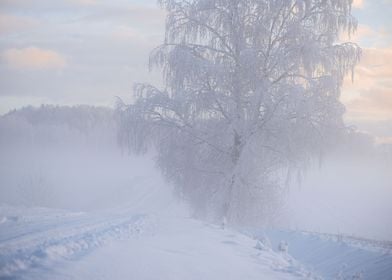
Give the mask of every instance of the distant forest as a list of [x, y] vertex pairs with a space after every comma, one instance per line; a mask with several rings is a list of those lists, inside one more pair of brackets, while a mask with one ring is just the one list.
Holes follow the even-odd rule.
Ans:
[[[135, 122], [128, 122], [127, 112], [122, 110], [96, 106], [82, 105], [72, 106], [42, 105], [38, 107], [29, 106], [12, 110], [0, 117], [0, 143], [2, 147], [19, 146], [20, 144], [38, 147], [43, 147], [53, 145], [63, 145], [68, 146], [72, 145], [95, 146], [99, 147], [106, 146], [121, 148], [124, 152], [128, 153], [129, 149], [129, 145], [133, 145], [132, 140], [133, 129], [129, 126], [138, 126], [142, 124]], [[385, 143], [380, 145], [375, 144], [375, 139], [367, 133], [360, 132], [353, 128], [339, 140], [338, 146], [334, 147], [336, 154], [349, 156], [356, 154], [380, 157], [392, 163], [392, 144]], [[153, 141], [153, 139], [144, 139], [147, 141]]]

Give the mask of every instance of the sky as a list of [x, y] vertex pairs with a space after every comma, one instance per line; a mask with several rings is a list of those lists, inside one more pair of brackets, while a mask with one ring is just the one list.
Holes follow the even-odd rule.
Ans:
[[[160, 83], [159, 73], [149, 73], [147, 66], [149, 52], [163, 41], [165, 15], [154, 0], [0, 0], [0, 115], [12, 109], [28, 105], [53, 104], [63, 104], [67, 105], [86, 104], [113, 106], [116, 95], [130, 102], [134, 83], [141, 82]], [[392, 142], [392, 0], [354, 0], [353, 11], [359, 22], [357, 33], [347, 40], [357, 42], [363, 49], [362, 62], [356, 67], [354, 84], [349, 77], [345, 82], [341, 99], [347, 110], [345, 117], [347, 124], [354, 125], [360, 130], [376, 136], [378, 142]]]

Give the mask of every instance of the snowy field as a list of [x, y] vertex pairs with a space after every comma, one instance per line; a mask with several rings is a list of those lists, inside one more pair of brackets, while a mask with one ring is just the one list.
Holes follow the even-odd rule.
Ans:
[[[287, 231], [267, 230], [253, 230], [241, 231], [207, 223], [190, 218], [186, 207], [171, 195], [171, 191], [155, 178], [146, 177], [133, 180], [133, 186], [128, 194], [131, 198], [127, 204], [123, 206], [85, 212], [35, 207], [9, 206], [3, 204], [0, 208], [0, 279], [204, 279], [355, 279], [389, 279], [392, 274], [392, 247], [390, 243], [378, 244], [341, 237]], [[146, 168], [146, 161], [138, 162]]]
[[[270, 251], [261, 251], [254, 248], [256, 241], [246, 236], [230, 230], [224, 230], [219, 227], [184, 217], [145, 215], [139, 215], [126, 211], [110, 211], [110, 213], [82, 214], [72, 214], [44, 209], [26, 209], [18, 216], [8, 216], [2, 224], [1, 245], [1, 277], [5, 279], [259, 279], [262, 275], [266, 279], [295, 279], [304, 274], [294, 266], [289, 259], [284, 255]], [[7, 211], [3, 206], [2, 213]]]
[[[158, 212], [144, 213], [130, 207], [87, 213], [40, 208], [19, 208], [2, 206], [0, 212], [1, 217], [0, 232], [0, 279], [7, 279], [389, 279], [392, 274], [392, 247], [390, 243], [383, 246], [361, 242], [354, 242], [350, 239], [335, 239], [330, 236], [283, 231], [260, 231], [256, 234], [243, 234], [238, 231], [198, 221], [175, 213], [183, 211], [173, 205]], [[282, 241], [288, 245], [282, 248]]]
[[[369, 239], [390, 240], [391, 225], [387, 218], [391, 206], [388, 202], [390, 175], [379, 168], [370, 169], [365, 166], [360, 168], [334, 165], [310, 173], [299, 189], [292, 188], [288, 195], [288, 204], [278, 227], [286, 230], [229, 228], [194, 219], [185, 203], [175, 196], [172, 188], [161, 176], [149, 154], [143, 157], [130, 156], [118, 149], [112, 136], [105, 138], [99, 136], [59, 130], [57, 135], [49, 128], [42, 127], [39, 131], [44, 139], [28, 144], [11, 141], [0, 144], [0, 261], [0, 279], [106, 279], [137, 279], [166, 280], [209, 279], [213, 280], [244, 279], [392, 279], [392, 243], [346, 237], [352, 232], [365, 234]], [[365, 180], [338, 180], [337, 171], [347, 174], [359, 172], [367, 169]], [[337, 234], [337, 229], [344, 230], [342, 235], [306, 233], [300, 230], [315, 230]], [[362, 182], [361, 190], [352, 195], [358, 182]], [[378, 187], [368, 191], [369, 182], [377, 183]], [[361, 208], [348, 205], [343, 202], [361, 203]], [[333, 217], [325, 207], [326, 203], [334, 209]], [[337, 194], [344, 194], [340, 201], [336, 201]], [[363, 226], [358, 229], [346, 221]], [[284, 224], [285, 218], [291, 218], [290, 222]], [[365, 230], [363, 225], [373, 225]], [[322, 172], [323, 177], [318, 176], [316, 172]], [[358, 216], [364, 221], [358, 223]]]
[[392, 130], [391, 27], [392, 1], [336, 0], [0, 0], [0, 181], [0, 280], [392, 280]]
[[261, 279], [299, 279], [308, 274], [305, 270], [285, 254], [257, 247], [257, 240], [234, 230], [224, 229], [219, 225], [209, 224], [190, 218], [186, 207], [171, 195], [170, 189], [156, 183], [152, 184], [150, 179], [145, 178], [134, 184], [131, 199], [126, 206], [88, 212], [75, 212], [45, 208], [33, 208], [2, 206], [0, 210], [1, 221], [0, 228], [0, 279]]

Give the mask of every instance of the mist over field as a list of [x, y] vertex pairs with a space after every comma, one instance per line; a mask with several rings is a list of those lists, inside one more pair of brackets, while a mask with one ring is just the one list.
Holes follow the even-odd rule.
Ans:
[[[145, 155], [135, 155], [119, 144], [118, 125], [114, 111], [109, 108], [81, 106], [77, 107], [65, 107], [46, 106], [39, 108], [30, 107], [1, 116], [0, 122], [1, 138], [0, 201], [3, 205], [27, 207], [41, 207], [65, 209], [75, 211], [85, 211], [100, 210], [129, 204], [130, 198], [135, 194], [135, 187], [143, 186], [147, 189], [152, 185], [157, 185], [169, 194], [172, 188], [162, 175], [154, 162], [156, 154], [152, 151]], [[391, 241], [392, 231], [392, 224], [390, 220], [392, 191], [391, 157], [387, 150], [382, 150], [383, 146], [375, 146], [370, 142], [353, 140], [349, 145], [344, 143], [320, 161], [315, 161], [303, 169], [299, 178], [295, 178], [284, 188], [282, 201], [265, 227], [276, 227], [336, 234], [345, 234]], [[369, 140], [366, 135], [358, 135], [357, 138]]]
[[[163, 180], [159, 173], [154, 167], [151, 157], [142, 157], [130, 156], [127, 151], [122, 151], [117, 144], [116, 127], [113, 110], [106, 108], [96, 108], [85, 106], [72, 108], [47, 106], [39, 108], [28, 108], [19, 112], [15, 112], [2, 118], [0, 124], [2, 131], [1, 144], [1, 203], [14, 206], [58, 208], [79, 211], [97, 210], [126, 204], [133, 191], [134, 185], [154, 184], [163, 185]], [[23, 115], [23, 111], [27, 111], [27, 116]]]
[[364, 0], [172, 0], [140, 1], [107, 0], [15, 1], [0, 0], [0, 279], [137, 279], [166, 280], [312, 279], [316, 280], [381, 279], [389, 280], [392, 274], [392, 148], [391, 69], [387, 62], [392, 59], [390, 29], [382, 27], [390, 22], [391, 3], [382, 0], [377, 4]]
[[287, 202], [290, 225], [294, 228], [319, 232], [342, 233], [360, 237], [387, 240], [391, 240], [392, 226], [389, 219], [392, 208], [390, 203], [391, 195], [391, 180], [390, 163], [386, 164], [384, 160], [359, 156], [342, 156], [331, 159], [327, 159], [321, 168], [317, 166], [311, 167], [300, 185], [290, 189]]

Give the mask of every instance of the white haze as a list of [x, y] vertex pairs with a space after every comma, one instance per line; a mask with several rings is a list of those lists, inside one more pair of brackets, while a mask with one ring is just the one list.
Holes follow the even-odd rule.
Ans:
[[358, 156], [349, 158], [345, 157], [326, 159], [321, 167], [315, 166], [309, 169], [301, 184], [293, 187], [289, 190], [286, 213], [290, 223], [290, 228], [309, 231], [351, 235], [359, 237], [365, 237], [375, 239], [392, 240], [392, 224], [391, 220], [392, 210], [392, 180], [391, 165], [382, 160]]
[[[88, 118], [84, 117], [73, 121], [70, 115], [60, 118], [58, 112], [54, 120], [48, 120], [48, 115], [37, 109], [27, 108], [35, 113], [28, 117], [17, 115], [4, 116], [0, 121], [0, 203], [18, 206], [60, 208], [79, 211], [96, 210], [124, 205], [129, 203], [131, 194], [135, 194], [135, 187], [144, 186], [148, 188], [152, 185], [166, 187], [150, 156], [140, 157], [132, 157], [117, 147], [115, 125], [111, 110], [107, 109], [102, 115], [102, 109], [95, 109], [96, 113], [87, 114]], [[48, 107], [52, 112], [56, 112], [55, 107]], [[34, 124], [32, 119], [37, 119]], [[74, 113], [79, 109], [73, 109]], [[84, 111], [82, 106], [80, 111]]]
[[[60, 208], [81, 211], [95, 210], [125, 205], [131, 201], [135, 201], [135, 187], [145, 186], [148, 190], [151, 186], [162, 188], [164, 193], [169, 193], [171, 189], [155, 167], [152, 155], [142, 156], [129, 155], [127, 151], [123, 151], [117, 146], [116, 126], [111, 112], [107, 117], [112, 120], [105, 126], [101, 123], [92, 126], [82, 133], [71, 126], [43, 122], [31, 124], [31, 120], [7, 116], [1, 118], [0, 127], [0, 204], [16, 206]], [[276, 221], [276, 226], [293, 229], [329, 233], [340, 233], [376, 239], [392, 240], [392, 223], [390, 219], [392, 212], [392, 185], [391, 162], [386, 161], [385, 153], [377, 155], [363, 153], [363, 149], [324, 158], [320, 167], [317, 163], [308, 168], [300, 184], [293, 184], [288, 187], [284, 204]]]

